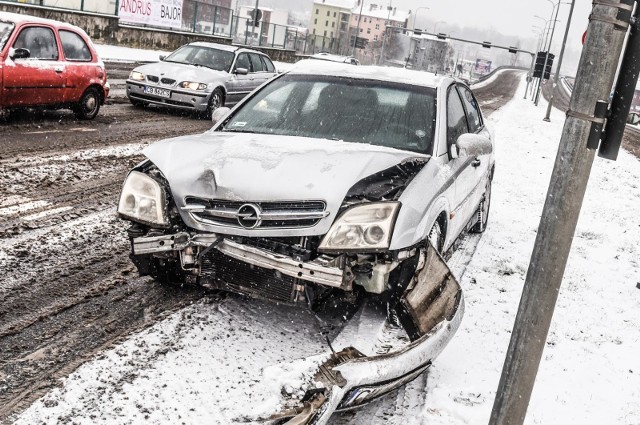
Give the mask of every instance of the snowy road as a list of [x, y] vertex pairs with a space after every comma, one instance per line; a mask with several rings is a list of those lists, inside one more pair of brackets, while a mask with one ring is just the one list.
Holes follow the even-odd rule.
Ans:
[[[64, 113], [1, 124], [19, 143], [1, 146], [0, 268], [5, 274], [0, 289], [0, 421], [8, 421], [13, 413], [21, 411], [95, 353], [104, 353], [71, 374], [62, 389], [55, 389], [21, 415], [19, 423], [74, 421], [80, 423], [112, 422], [125, 423], [228, 423], [232, 420], [253, 418], [268, 411], [282, 387], [291, 392], [303, 391], [299, 376], [287, 374], [287, 363], [324, 349], [315, 325], [297, 312], [273, 309], [261, 303], [241, 303], [238, 298], [162, 287], [135, 276], [126, 256], [128, 247], [112, 209], [124, 172], [138, 160], [137, 149], [160, 135], [199, 132], [209, 124], [177, 115], [137, 110], [124, 103], [105, 107], [105, 121], [79, 125]], [[337, 423], [444, 424], [485, 423], [498, 379], [561, 128], [562, 114], [554, 110], [552, 125], [541, 122], [543, 103], [537, 110], [517, 92], [515, 100], [500, 110], [515, 94], [521, 79], [516, 73], [505, 73], [504, 78], [477, 91], [485, 110], [499, 110], [490, 116], [500, 142], [491, 223], [462, 281], [469, 307], [461, 331], [430, 372], [392, 395], [359, 412], [336, 418]], [[598, 162], [581, 222], [560, 304], [548, 346], [540, 384], [534, 393], [532, 423], [557, 423], [550, 414], [561, 416], [564, 423], [639, 423], [637, 406], [640, 384], [633, 356], [639, 351], [637, 311], [640, 306], [638, 244], [640, 229], [634, 213], [640, 209], [640, 163], [626, 153], [618, 163]], [[43, 132], [41, 137], [20, 139], [22, 133]], [[295, 348], [285, 353], [272, 349], [279, 344]], [[282, 325], [256, 327], [257, 321]], [[149, 325], [153, 326], [122, 340], [126, 336]], [[619, 394], [623, 384], [632, 390]]]

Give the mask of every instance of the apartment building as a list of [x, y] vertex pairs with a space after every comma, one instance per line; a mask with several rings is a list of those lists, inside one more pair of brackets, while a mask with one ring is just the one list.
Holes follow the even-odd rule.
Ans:
[[349, 26], [351, 11], [355, 4], [354, 0], [315, 0], [313, 4], [309, 26], [309, 33], [318, 37], [322, 37], [328, 39], [339, 39], [349, 31]]
[[409, 17], [411, 12], [401, 11], [389, 4], [385, 5], [378, 3], [365, 1], [365, 5], [356, 5], [352, 10], [350, 22], [352, 34], [358, 33], [358, 37], [366, 39], [370, 45], [376, 42], [381, 41], [387, 25], [402, 28], [406, 28]]

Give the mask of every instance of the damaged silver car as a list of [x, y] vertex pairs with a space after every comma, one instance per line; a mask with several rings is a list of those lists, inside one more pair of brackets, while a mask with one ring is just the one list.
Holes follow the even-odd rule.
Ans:
[[231, 110], [222, 107], [214, 113], [214, 128], [204, 134], [170, 139], [152, 145], [144, 151], [147, 159], [130, 172], [124, 184], [118, 208], [120, 217], [132, 223], [128, 230], [133, 259], [140, 273], [167, 282], [197, 285], [271, 300], [281, 303], [299, 303], [318, 311], [333, 310], [339, 317], [351, 317], [365, 304], [376, 307], [388, 325], [405, 330], [408, 343], [400, 349], [382, 356], [364, 352], [351, 344], [338, 345], [331, 361], [322, 366], [319, 380], [327, 385], [300, 401], [302, 407], [281, 414], [278, 419], [309, 423], [325, 423], [331, 411], [356, 407], [407, 382], [426, 368], [454, 334], [464, 311], [462, 290], [443, 259], [465, 231], [483, 232], [487, 224], [494, 167], [493, 140], [474, 96], [466, 85], [449, 77], [399, 69], [351, 66], [329, 62], [305, 61], [265, 84]]

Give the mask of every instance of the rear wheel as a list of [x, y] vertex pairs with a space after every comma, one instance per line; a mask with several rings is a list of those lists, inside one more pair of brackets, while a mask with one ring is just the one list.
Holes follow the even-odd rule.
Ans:
[[73, 110], [75, 114], [78, 119], [87, 120], [91, 120], [96, 117], [100, 109], [101, 99], [100, 94], [96, 88], [90, 87], [83, 94], [79, 102], [74, 106]]
[[486, 186], [485, 193], [481, 202], [480, 203], [476, 212], [477, 218], [477, 223], [469, 230], [473, 233], [483, 233], [486, 229], [487, 224], [490, 210], [491, 192], [491, 185], [492, 187], [491, 179], [489, 179]]

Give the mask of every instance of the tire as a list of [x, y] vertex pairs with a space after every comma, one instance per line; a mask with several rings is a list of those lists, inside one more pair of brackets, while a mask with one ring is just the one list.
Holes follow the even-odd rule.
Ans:
[[477, 221], [470, 230], [471, 233], [483, 233], [486, 229], [490, 210], [491, 192], [492, 181], [489, 179], [486, 187], [485, 192], [476, 212]]
[[97, 115], [100, 109], [101, 103], [101, 96], [97, 89], [92, 86], [85, 91], [81, 97], [79, 102], [74, 106], [73, 110], [77, 118], [83, 120], [90, 120], [94, 119]]
[[439, 254], [443, 254], [445, 236], [440, 222], [441, 221], [437, 220], [436, 221], [429, 232], [428, 239], [434, 247]]
[[224, 106], [224, 100], [225, 102], [223, 90], [219, 87], [212, 92], [207, 109], [203, 114], [201, 114], [202, 118], [207, 119], [211, 119], [212, 113], [218, 108]]

